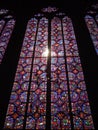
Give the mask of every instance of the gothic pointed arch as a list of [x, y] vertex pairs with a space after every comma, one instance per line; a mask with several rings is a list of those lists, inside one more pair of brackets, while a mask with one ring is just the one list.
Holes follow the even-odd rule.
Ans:
[[16, 73], [11, 94], [8, 107], [5, 121], [4, 128], [13, 129], [44, 129], [48, 128], [53, 129], [94, 129], [93, 121], [87, 92], [81, 63], [78, 48], [73, 26], [71, 18], [64, 13], [65, 12], [60, 12], [58, 8], [54, 7], [48, 7], [43, 9], [42, 8], [42, 12], [34, 15], [28, 22], [21, 51]]

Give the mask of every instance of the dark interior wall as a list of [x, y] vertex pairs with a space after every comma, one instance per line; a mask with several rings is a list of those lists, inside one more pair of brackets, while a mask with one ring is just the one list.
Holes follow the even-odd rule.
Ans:
[[79, 48], [79, 52], [83, 68], [84, 76], [87, 87], [88, 95], [90, 102], [94, 123], [96, 130], [98, 127], [97, 123], [98, 115], [98, 109], [97, 105], [98, 101], [97, 91], [98, 83], [98, 57], [95, 52], [88, 30], [86, 27], [85, 22], [83, 17], [86, 11], [87, 6], [89, 6], [97, 2], [93, 0], [82, 0], [75, 1], [77, 0], [71, 1], [73, 0], [67, 0], [55, 2], [55, 0], [52, 0], [52, 2], [48, 0], [42, 1], [44, 0], [34, 0], [36, 1], [30, 0], [26, 1], [18, 0], [17, 1], [13, 0], [1, 0], [0, 3], [0, 8], [3, 8], [8, 9], [13, 11], [16, 18], [16, 24], [11, 38], [6, 51], [1, 65], [0, 66], [0, 128], [2, 129], [4, 124], [4, 120], [7, 109], [8, 104], [12, 87], [13, 85], [15, 74], [17, 67], [18, 62], [24, 36], [28, 20], [34, 15], [32, 14], [39, 12], [41, 8], [49, 6], [55, 6], [62, 9], [66, 14], [72, 18], [72, 20], [76, 36], [77, 42]]
[[8, 8], [13, 10], [17, 15], [22, 14], [28, 15], [28, 11], [30, 15], [31, 13], [32, 15], [32, 10], [33, 12], [37, 10], [37, 12], [39, 8], [45, 7], [49, 5], [54, 6], [60, 7], [64, 8], [67, 12], [74, 13], [72, 12], [79, 13], [81, 11], [82, 13], [85, 8], [86, 7], [93, 3], [94, 3], [98, 0], [73, 0], [75, 1], [69, 0], [62, 0], [64, 1], [58, 0], [59, 1], [51, 0], [34, 0], [36, 1], [32, 0], [24, 0], [26, 1], [22, 0], [0, 0], [0, 7]]

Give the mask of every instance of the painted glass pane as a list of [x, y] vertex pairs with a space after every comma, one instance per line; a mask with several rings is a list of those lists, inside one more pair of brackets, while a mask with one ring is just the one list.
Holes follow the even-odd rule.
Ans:
[[47, 75], [46, 71], [47, 67], [48, 48], [48, 20], [46, 18], [42, 18], [39, 22], [38, 27], [38, 31], [37, 36], [35, 49], [34, 56], [33, 67], [32, 71], [32, 75], [30, 89], [30, 94], [28, 106], [27, 117], [26, 125], [26, 129], [45, 129], [46, 125], [46, 99], [47, 83]]
[[70, 94], [72, 110], [73, 119], [74, 129], [94, 129], [93, 122], [91, 114], [90, 106], [89, 104], [88, 97], [86, 89], [86, 85], [85, 85], [83, 72], [82, 68], [78, 51], [76, 40], [74, 32], [72, 23], [70, 18], [66, 17], [64, 17], [63, 20], [63, 24], [64, 38], [66, 53], [67, 67], [69, 82]]
[[[16, 20], [12, 19], [7, 22], [5, 27], [0, 37], [0, 63], [1, 63], [6, 49], [11, 36], [13, 29], [14, 29], [15, 21]], [[4, 22], [3, 23], [4, 25]], [[2, 28], [2, 27], [1, 26], [1, 28]]]
[[37, 20], [35, 19], [30, 19], [28, 23], [25, 35], [21, 52], [16, 73], [14, 82], [13, 86], [9, 103], [6, 118], [4, 128], [15, 129], [23, 129], [24, 119], [26, 108], [27, 102], [27, 98], [29, 86], [30, 74], [31, 69], [32, 59], [34, 48], [35, 39], [37, 24]]
[[0, 20], [0, 34], [4, 26], [5, 22], [4, 20]]
[[85, 17], [85, 21], [87, 25], [89, 32], [93, 42], [97, 55], [98, 55], [98, 27], [94, 19], [92, 19], [94, 18], [88, 15], [86, 16]]
[[65, 62], [64, 53], [63, 40], [62, 36], [61, 21], [59, 18], [55, 17], [56, 18], [52, 19], [51, 26], [51, 129], [70, 129], [71, 127], [70, 121], [69, 108], [68, 91], [68, 87], [66, 75]]

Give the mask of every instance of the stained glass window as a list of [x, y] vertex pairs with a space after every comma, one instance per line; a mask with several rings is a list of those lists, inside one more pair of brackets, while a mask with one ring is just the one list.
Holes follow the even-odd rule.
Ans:
[[0, 20], [0, 64], [1, 64], [4, 54], [10, 39], [13, 29], [14, 29], [15, 21], [11, 15], [10, 14], [10, 18], [9, 15], [5, 15], [3, 14], [5, 14], [9, 11], [7, 10], [2, 10], [4, 9], [0, 10], [0, 15], [3, 15], [5, 16]]
[[70, 18], [66, 17], [64, 17], [63, 20], [64, 39], [65, 48], [66, 52], [66, 61], [68, 76], [69, 88], [70, 92], [71, 108], [72, 113], [73, 117], [73, 121], [74, 129], [94, 129], [93, 124], [91, 113], [90, 107], [88, 99], [88, 97], [86, 89], [86, 84], [85, 84], [83, 72], [79, 55], [78, 50], [77, 44], [76, 40], [72, 23]]
[[[92, 16], [88, 15], [86, 15], [85, 18], [86, 23], [91, 37], [96, 51], [96, 52], [98, 56], [98, 28], [97, 24]], [[97, 16], [96, 19], [97, 21]]]
[[0, 20], [0, 34], [4, 26], [5, 22], [4, 20]]
[[85, 17], [85, 21], [90, 34], [94, 47], [97, 55], [98, 55], [98, 4], [94, 4], [94, 5], [89, 6], [87, 10], [86, 16]]
[[68, 88], [67, 78], [66, 73], [66, 67], [65, 60], [64, 55], [65, 57], [64, 51], [63, 40], [62, 33], [61, 20], [59, 18], [55, 17], [51, 22], [51, 128], [54, 129], [63, 129], [65, 128], [70, 129], [71, 127], [69, 108]]
[[[28, 22], [25, 34], [20, 56], [15, 77], [10, 98], [7, 112], [5, 121], [4, 128], [13, 129], [44, 129], [48, 128], [53, 129], [94, 129], [93, 121], [87, 92], [81, 63], [74, 31], [71, 19], [63, 14], [65, 13], [60, 13], [60, 18], [56, 16], [47, 18], [41, 15], [35, 18], [31, 18]], [[49, 13], [51, 17], [51, 13], [49, 12]]]

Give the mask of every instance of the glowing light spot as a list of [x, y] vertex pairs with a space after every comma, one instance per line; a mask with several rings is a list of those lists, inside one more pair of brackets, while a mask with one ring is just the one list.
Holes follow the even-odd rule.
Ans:
[[42, 54], [43, 57], [48, 57], [49, 53], [49, 50], [47, 48]]

